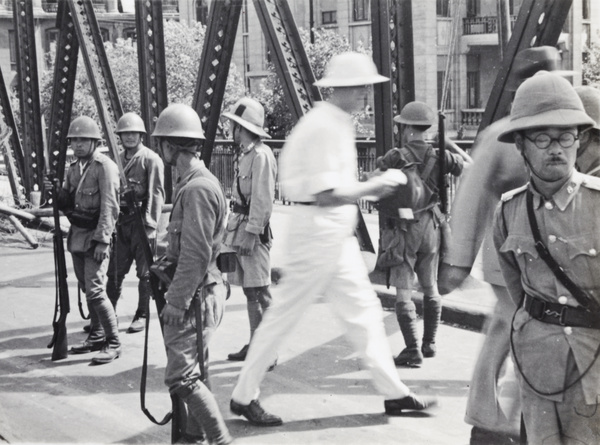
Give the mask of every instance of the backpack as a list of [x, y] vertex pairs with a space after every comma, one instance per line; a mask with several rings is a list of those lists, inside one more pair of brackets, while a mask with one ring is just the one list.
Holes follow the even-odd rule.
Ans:
[[422, 163], [415, 154], [408, 147], [402, 147], [401, 149], [393, 148], [397, 152], [387, 157], [393, 160], [394, 165], [386, 165], [387, 168], [397, 168], [402, 170], [407, 178], [407, 184], [399, 185], [396, 192], [379, 200], [376, 207], [380, 214], [391, 219], [413, 219], [415, 213], [419, 213], [435, 206], [438, 201], [437, 187], [433, 186], [434, 182], [429, 180], [432, 171], [437, 161], [434, 150], [429, 148]]

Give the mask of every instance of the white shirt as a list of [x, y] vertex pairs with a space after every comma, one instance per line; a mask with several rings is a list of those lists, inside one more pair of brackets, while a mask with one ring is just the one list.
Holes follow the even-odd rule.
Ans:
[[302, 118], [295, 127], [288, 138], [282, 150], [280, 161], [281, 181], [284, 195], [288, 200], [298, 202], [308, 202], [315, 201], [315, 195], [321, 192], [352, 184], [357, 182], [357, 159], [355, 141], [355, 132], [351, 116], [339, 108], [326, 102], [318, 102], [313, 109]]

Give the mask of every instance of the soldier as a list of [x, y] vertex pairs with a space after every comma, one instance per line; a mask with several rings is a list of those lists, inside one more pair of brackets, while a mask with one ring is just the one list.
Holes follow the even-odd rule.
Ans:
[[160, 315], [164, 322], [163, 336], [167, 352], [167, 363], [165, 373], [165, 382], [171, 393], [177, 395], [185, 402], [188, 412], [184, 440], [191, 441], [206, 437], [211, 444], [229, 444], [232, 440], [213, 394], [201, 379], [199, 363], [205, 358], [198, 354], [199, 338], [206, 344], [222, 318], [227, 291], [216, 262], [224, 235], [227, 206], [221, 184], [196, 155], [204, 136], [199, 117], [191, 107], [183, 104], [172, 104], [161, 112], [152, 136], [158, 138], [159, 153], [165, 164], [176, 168], [179, 178], [174, 194], [173, 207], [168, 227], [166, 258], [177, 266], [165, 296], [166, 304]]
[[594, 128], [582, 134], [579, 141], [580, 146], [577, 157], [577, 167], [579, 171], [591, 175], [600, 177], [600, 91], [594, 87], [588, 86], [575, 87], [576, 91], [583, 103], [586, 112], [595, 122]]
[[[269, 288], [270, 282], [270, 248], [272, 244], [272, 237], [269, 222], [272, 213], [275, 190], [275, 183], [277, 172], [276, 160], [270, 148], [262, 142], [262, 138], [271, 138], [263, 129], [264, 121], [264, 109], [260, 103], [250, 98], [242, 98], [233, 105], [232, 109], [222, 115], [231, 120], [233, 140], [239, 147], [235, 161], [235, 175], [232, 192], [231, 209], [226, 230], [225, 245], [236, 251], [237, 264], [236, 271], [228, 276], [230, 283], [242, 286], [247, 300], [247, 309], [250, 326], [250, 340], [261, 321], [263, 314], [271, 304], [272, 300]], [[247, 344], [238, 352], [229, 354], [227, 359], [235, 361], [244, 361], [249, 345]]]
[[520, 388], [520, 399], [528, 443], [597, 443], [600, 420], [598, 405], [598, 389], [600, 385], [600, 288], [597, 277], [600, 273], [597, 234], [600, 230], [600, 179], [578, 173], [574, 168], [581, 135], [595, 123], [586, 113], [580, 99], [568, 81], [553, 73], [539, 73], [523, 83], [517, 90], [511, 112], [509, 126], [497, 137], [500, 142], [514, 143], [524, 159], [530, 183], [504, 194], [494, 216], [493, 236], [503, 276], [510, 295], [517, 307], [511, 323], [510, 339], [513, 359]]
[[[118, 121], [116, 132], [120, 138], [124, 149], [120, 155], [128, 185], [134, 191], [136, 204], [140, 209], [147, 235], [151, 245], [155, 245], [157, 225], [161, 214], [164, 197], [163, 179], [164, 171], [163, 164], [159, 156], [143, 144], [141, 136], [147, 132], [143, 121], [136, 113], [125, 113]], [[144, 330], [151, 290], [148, 276], [149, 272], [142, 245], [142, 237], [137, 231], [134, 218], [125, 202], [121, 198], [121, 210], [117, 224], [116, 236], [108, 272], [107, 294], [116, 311], [118, 301], [121, 297], [122, 285], [125, 276], [129, 271], [134, 260], [136, 264], [136, 275], [138, 279], [138, 307], [127, 332], [134, 333]]]
[[[452, 206], [451, 228], [453, 241], [448, 252], [440, 265], [438, 284], [443, 295], [450, 292], [468, 277], [480, 249], [482, 258], [483, 279], [490, 284], [497, 301], [491, 316], [486, 322], [485, 330], [486, 334], [473, 374], [468, 397], [465, 421], [473, 426], [471, 434], [471, 445], [508, 445], [518, 440], [520, 421], [520, 409], [515, 390], [509, 387], [514, 381], [509, 354], [510, 319], [516, 308], [506, 289], [491, 236], [491, 228], [494, 209], [503, 193], [527, 183], [527, 172], [517, 148], [512, 144], [499, 142], [496, 137], [511, 124], [508, 116], [495, 122], [478, 134], [473, 146], [474, 165], [462, 179]], [[560, 70], [559, 51], [550, 45], [520, 50], [513, 63], [513, 75], [508, 82], [508, 90], [515, 91], [524, 80], [541, 70], [550, 71], [566, 76], [573, 76], [573, 72]], [[507, 383], [505, 396], [501, 405], [499, 398], [500, 392], [505, 389], [498, 383], [502, 380]]]
[[[417, 170], [425, 188], [430, 194], [424, 194], [425, 200], [419, 202], [416, 208], [401, 209], [398, 214], [383, 218], [381, 238], [381, 253], [388, 256], [385, 266], [389, 269], [389, 284], [396, 286], [396, 298], [395, 309], [397, 318], [406, 346], [393, 361], [398, 366], [420, 367], [424, 357], [434, 357], [436, 353], [435, 339], [441, 315], [442, 305], [436, 282], [441, 240], [440, 224], [445, 223], [445, 217], [441, 212], [439, 206], [439, 172], [441, 168], [438, 151], [425, 141], [425, 132], [437, 121], [435, 112], [425, 103], [416, 101], [408, 103], [394, 121], [403, 124], [402, 139], [403, 147], [399, 150], [389, 150], [377, 163], [379, 169], [383, 171], [389, 168], [401, 168], [412, 163], [417, 163]], [[417, 332], [416, 307], [412, 299], [412, 290], [416, 272], [423, 292], [423, 314], [424, 324], [422, 345], [420, 346]], [[462, 173], [464, 164], [463, 159], [460, 155], [446, 151], [443, 172], [458, 176]]]
[[333, 57], [328, 64], [325, 77], [315, 83], [319, 86], [332, 89], [327, 101], [319, 103], [299, 121], [286, 142], [280, 163], [285, 196], [297, 204], [290, 208], [290, 224], [286, 245], [289, 251], [280, 295], [265, 314], [251, 343], [245, 363], [231, 398], [230, 409], [235, 414], [244, 416], [255, 426], [276, 426], [282, 424], [281, 418], [264, 410], [258, 400], [260, 382], [277, 354], [277, 348], [298, 322], [308, 306], [321, 294], [326, 297], [347, 328], [347, 336], [371, 370], [375, 386], [384, 397], [385, 414], [401, 415], [404, 410], [425, 410], [436, 403], [436, 399], [416, 396], [401, 382], [395, 369], [383, 327], [381, 305], [372, 288], [356, 239], [352, 234], [357, 215], [356, 200], [363, 196], [388, 194], [407, 179], [402, 172], [386, 172], [365, 182], [357, 182], [355, 135], [351, 114], [361, 103], [367, 85], [390, 80], [378, 74], [374, 63], [367, 54], [345, 53]]
[[74, 269], [79, 285], [85, 292], [91, 320], [91, 327], [88, 337], [81, 345], [72, 347], [71, 351], [76, 354], [81, 354], [101, 350], [91, 361], [96, 364], [110, 363], [121, 355], [121, 344], [119, 338], [115, 313], [106, 293], [106, 276], [110, 253], [110, 244], [119, 211], [119, 174], [116, 164], [98, 150], [101, 138], [100, 131], [96, 123], [90, 117], [82, 116], [73, 120], [69, 128], [68, 137], [77, 160], [70, 165], [63, 188], [73, 205], [62, 208], [67, 215], [71, 224], [67, 239], [67, 248], [72, 255]]

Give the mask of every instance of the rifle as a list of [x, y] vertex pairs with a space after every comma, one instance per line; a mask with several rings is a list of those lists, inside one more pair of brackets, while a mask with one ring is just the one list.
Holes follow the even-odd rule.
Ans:
[[439, 170], [438, 187], [440, 200], [439, 223], [441, 239], [439, 261], [441, 262], [448, 252], [451, 244], [451, 234], [449, 220], [449, 210], [446, 165], [446, 150], [445, 127], [445, 116], [441, 110], [438, 115], [438, 132], [439, 154]]
[[53, 242], [55, 269], [56, 293], [55, 310], [53, 320], [53, 327], [54, 333], [51, 341], [47, 347], [53, 348], [52, 357], [53, 361], [67, 358], [68, 351], [66, 321], [67, 315], [70, 311], [70, 305], [67, 280], [67, 271], [63, 239], [63, 235], [60, 224], [60, 218], [58, 198], [60, 184], [58, 179], [54, 179], [53, 184], [53, 215], [55, 228], [53, 236]]

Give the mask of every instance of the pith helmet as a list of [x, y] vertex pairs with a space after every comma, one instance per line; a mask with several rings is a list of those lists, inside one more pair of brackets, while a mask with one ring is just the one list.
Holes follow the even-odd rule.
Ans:
[[389, 78], [379, 75], [376, 66], [369, 55], [353, 52], [348, 52], [333, 56], [327, 64], [324, 77], [313, 84], [320, 87], [338, 87], [359, 86], [384, 82], [389, 80]]
[[259, 102], [251, 98], [245, 97], [236, 102], [231, 108], [230, 111], [222, 114], [225, 117], [234, 121], [254, 134], [266, 138], [270, 138], [269, 134], [265, 132], [263, 128], [264, 124], [264, 108]]
[[600, 91], [596, 88], [589, 86], [582, 86], [574, 88], [581, 99], [586, 113], [590, 117], [595, 121], [594, 129], [600, 131]]
[[141, 117], [131, 111], [122, 115], [117, 124], [117, 128], [115, 132], [118, 134], [124, 132], [133, 132], [146, 133], [145, 125]]
[[549, 71], [554, 73], [563, 77], [573, 76], [576, 72], [567, 70], [559, 70], [561, 61], [559, 52], [557, 48], [552, 46], [540, 46], [536, 47], [527, 48], [519, 52], [515, 57], [512, 70], [514, 74], [507, 84], [507, 90], [515, 91], [524, 80], [534, 75], [540, 71]]
[[199, 116], [193, 108], [184, 104], [171, 104], [160, 113], [154, 130], [152, 134], [153, 137], [178, 137], [194, 139], [205, 139]]
[[555, 73], [540, 72], [523, 82], [517, 91], [512, 107], [508, 129], [498, 136], [499, 142], [514, 142], [514, 133], [519, 131], [544, 127], [565, 127], [578, 126], [581, 132], [590, 128], [596, 123], [586, 114], [581, 100], [569, 82]]
[[424, 126], [429, 126], [434, 125], [437, 121], [436, 113], [425, 103], [418, 101], [414, 101], [405, 105], [401, 111], [400, 115], [394, 116], [394, 121], [397, 122], [409, 125]]
[[100, 140], [101, 138], [101, 134], [98, 126], [94, 120], [89, 117], [85, 116], [81, 116], [76, 118], [71, 122], [67, 136], [67, 138], [84, 138]]

